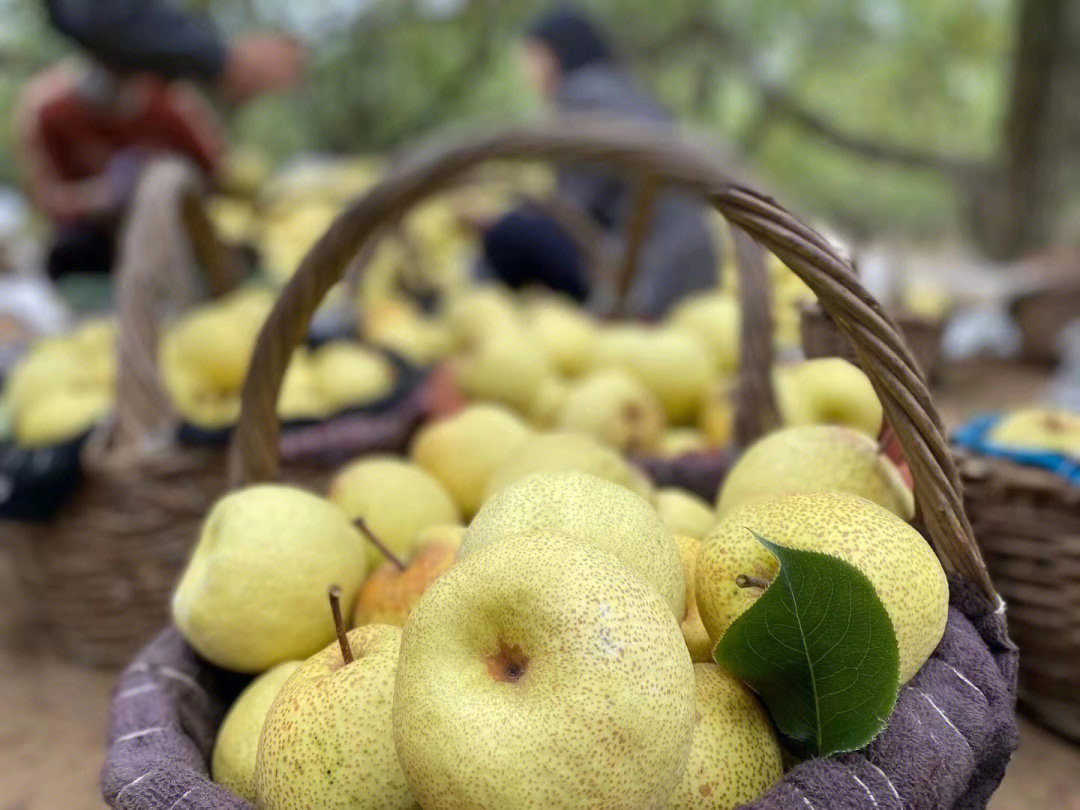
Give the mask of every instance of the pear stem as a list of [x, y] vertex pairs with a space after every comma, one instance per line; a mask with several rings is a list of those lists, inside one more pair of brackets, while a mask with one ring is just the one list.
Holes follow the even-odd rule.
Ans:
[[343, 660], [346, 665], [352, 663], [354, 659], [348, 639], [340, 608], [341, 588], [337, 584], [330, 586], [328, 594], [337, 636], [341, 650]]
[[361, 532], [376, 548], [382, 555], [401, 571], [405, 570], [406, 564], [389, 549], [371, 530], [367, 525], [363, 517], [355, 519], [354, 523]]
[[762, 590], [769, 588], [770, 583], [764, 579], [750, 575], [741, 574], [736, 576], [735, 583], [739, 588], [756, 588]]

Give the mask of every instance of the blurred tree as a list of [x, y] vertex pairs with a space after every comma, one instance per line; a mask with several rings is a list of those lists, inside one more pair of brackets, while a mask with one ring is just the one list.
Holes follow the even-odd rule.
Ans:
[[[746, 160], [800, 209], [811, 210], [857, 235], [889, 229], [928, 236], [965, 228], [993, 255], [1011, 255], [1048, 239], [1058, 214], [1080, 186], [1080, 3], [1069, 0], [759, 0], [580, 0], [611, 33], [635, 74], [700, 131], [735, 144]], [[537, 103], [524, 92], [513, 63], [515, 44], [528, 23], [551, 3], [534, 0], [329, 0], [316, 4], [275, 0], [178, 0], [210, 12], [227, 30], [288, 25], [311, 44], [312, 75], [304, 90], [291, 98], [261, 101], [231, 116], [236, 138], [265, 146], [278, 159], [302, 149], [355, 152], [389, 149], [436, 129], [531, 114]], [[29, 73], [62, 50], [62, 43], [43, 29], [40, 0], [0, 0], [0, 105]], [[0, 180], [14, 176], [0, 136]]]
[[1076, 199], [1080, 181], [1080, 2], [1069, 0], [1022, 0], [1019, 5], [1016, 43], [1010, 93], [1010, 106], [1004, 127], [1004, 150], [991, 182], [977, 189], [975, 224], [980, 241], [992, 255], [1010, 257], [1050, 241], [1064, 204]]

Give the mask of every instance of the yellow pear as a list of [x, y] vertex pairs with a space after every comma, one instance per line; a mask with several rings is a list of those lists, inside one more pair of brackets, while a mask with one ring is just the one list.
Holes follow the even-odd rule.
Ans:
[[[361, 458], [347, 465], [336, 473], [330, 485], [328, 499], [339, 506], [350, 519], [362, 518], [367, 526], [390, 551], [402, 558], [410, 557], [418, 534], [431, 525], [460, 522], [461, 515], [451, 496], [439, 481], [417, 464], [389, 455], [374, 455]], [[372, 544], [366, 543], [371, 568], [378, 566], [385, 559]]]
[[941, 640], [948, 611], [948, 585], [942, 567], [924, 537], [892, 512], [864, 498], [841, 492], [812, 492], [753, 500], [728, 513], [705, 540], [698, 558], [695, 587], [698, 607], [711, 641], [718, 642], [732, 622], [754, 602], [761, 592], [753, 587], [738, 587], [735, 579], [742, 574], [771, 582], [779, 567], [776, 558], [756, 540], [751, 531], [780, 546], [835, 555], [857, 568], [869, 579], [891, 619], [899, 650], [900, 683], [910, 679]]
[[582, 434], [562, 432], [532, 434], [518, 445], [514, 453], [508, 455], [492, 474], [485, 489], [485, 498], [489, 498], [506, 487], [534, 473], [577, 472], [589, 473], [621, 485], [648, 499], [652, 494], [652, 486], [647, 476], [615, 451]]
[[597, 324], [586, 311], [571, 300], [552, 296], [544, 296], [528, 303], [526, 316], [551, 362], [560, 374], [571, 377], [581, 374], [589, 364], [589, 354], [595, 341], [598, 330]]
[[666, 487], [657, 490], [652, 500], [661, 519], [673, 533], [686, 535], [699, 539], [704, 537], [718, 521], [717, 515], [708, 503], [693, 493], [678, 487]]
[[552, 375], [544, 378], [537, 391], [533, 401], [528, 410], [528, 416], [533, 425], [543, 428], [551, 428], [556, 422], [570, 391], [570, 383], [562, 377], [556, 375]]
[[732, 296], [720, 293], [708, 293], [686, 299], [673, 310], [668, 319], [674, 329], [688, 333], [699, 340], [709, 354], [714, 370], [724, 374], [731, 374], [738, 368], [739, 355], [741, 315], [738, 301]]
[[59, 389], [28, 407], [22, 407], [13, 411], [13, 435], [20, 446], [28, 448], [43, 447], [76, 437], [93, 427], [110, 411], [113, 405], [114, 393], [110, 388], [85, 388]]
[[870, 381], [860, 369], [842, 358], [820, 358], [789, 366], [782, 366], [775, 369], [773, 377], [778, 409], [785, 425], [830, 424], [842, 425], [861, 431], [874, 438], [878, 437], [882, 422], [882, 406]]
[[282, 688], [268, 712], [259, 744], [256, 762], [257, 806], [262, 810], [304, 810], [317, 807], [326, 810], [412, 810], [416, 805], [395, 755], [392, 725], [392, 702], [401, 637], [400, 628], [385, 625], [367, 625], [348, 632], [347, 643], [353, 660], [346, 662], [338, 642], [334, 642], [300, 665]]
[[732, 443], [734, 436], [736, 380], [732, 379], [723, 379], [709, 386], [698, 417], [699, 428], [713, 446], [723, 447]]
[[463, 559], [481, 548], [509, 537], [541, 531], [555, 533], [585, 542], [615, 556], [656, 589], [671, 606], [675, 616], [683, 617], [685, 593], [678, 553], [670, 531], [645, 499], [624, 487], [587, 473], [565, 472], [532, 475], [504, 489], [487, 501], [468, 527], [458, 555]]
[[341, 411], [351, 406], [365, 405], [384, 397], [392, 390], [395, 380], [395, 370], [385, 356], [364, 346], [343, 341], [332, 341], [311, 352], [312, 374], [323, 404], [329, 412]]
[[506, 288], [496, 284], [482, 284], [471, 286], [452, 296], [447, 304], [445, 314], [447, 324], [459, 345], [476, 340], [485, 335], [521, 326], [521, 317], [513, 297]]
[[713, 645], [701, 620], [697, 606], [695, 594], [695, 582], [697, 559], [701, 546], [700, 540], [685, 535], [675, 534], [674, 539], [679, 553], [685, 584], [686, 607], [679, 625], [693, 662], [711, 662]]
[[684, 455], [709, 451], [713, 445], [703, 431], [690, 427], [675, 427], [666, 429], [661, 437], [658, 449], [659, 455], [665, 458], [676, 458]]
[[257, 673], [285, 660], [306, 658], [333, 639], [334, 629], [327, 616], [326, 595], [329, 585], [339, 583], [345, 600], [350, 605], [367, 570], [363, 539], [339, 507], [305, 491], [284, 485], [262, 484], [225, 494], [212, 508], [204, 521], [197, 544], [172, 597], [172, 613], [175, 624], [198, 653], [217, 665], [240, 672]]
[[750, 446], [728, 472], [721, 487], [717, 510], [721, 517], [745, 502], [788, 492], [839, 490], [862, 496], [881, 505], [908, 521], [914, 516], [914, 497], [893, 463], [866, 434], [846, 427], [826, 425], [807, 425], [782, 429], [765, 436]]
[[300, 665], [301, 661], [286, 661], [271, 668], [253, 680], [234, 701], [218, 730], [211, 759], [211, 772], [213, 780], [252, 803], [256, 801], [255, 777], [256, 757], [260, 735], [270, 706], [286, 681]]
[[284, 376], [277, 406], [278, 415], [283, 419], [320, 419], [329, 416], [331, 410], [318, 387], [314, 365], [311, 359], [311, 353], [303, 346], [294, 351]]
[[470, 398], [504, 403], [523, 413], [527, 413], [545, 380], [554, 374], [543, 349], [539, 346], [530, 330], [520, 326], [505, 326], [487, 333], [484, 337], [467, 343], [464, 349], [452, 358], [451, 369], [455, 380], [463, 392]]
[[269, 291], [253, 288], [244, 288], [186, 314], [170, 327], [163, 336], [159, 351], [162, 362], [178, 362], [195, 372], [208, 388], [221, 392], [238, 392], [245, 376], [258, 334], [275, 300]]
[[591, 369], [619, 368], [631, 373], [659, 399], [670, 421], [674, 424], [688, 424], [695, 418], [703, 402], [714, 374], [705, 350], [698, 339], [687, 334], [667, 327], [651, 327], [635, 325], [619, 325], [604, 329], [597, 340], [590, 365]]
[[658, 400], [635, 377], [616, 368], [592, 373], [575, 382], [570, 389], [560, 409], [556, 424], [558, 429], [586, 434], [615, 449], [638, 453], [648, 453], [655, 450], [661, 438], [665, 420], [664, 412]]
[[692, 663], [667, 603], [617, 559], [598, 549], [553, 533], [536, 533], [493, 543], [461, 560], [426, 591], [404, 626], [393, 706], [394, 739], [402, 769], [419, 804], [427, 810], [451, 810], [464, 807], [551, 810], [664, 807], [685, 766], [695, 721], [695, 689]]
[[730, 810], [750, 803], [761, 796], [783, 776], [781, 753], [771, 722], [755, 696], [737, 680], [712, 663], [698, 663], [694, 665], [697, 700], [697, 719], [688, 762], [680, 783], [666, 805], [667, 810]]
[[1009, 414], [1000, 420], [988, 433], [988, 438], [998, 444], [1014, 448], [1050, 451], [1080, 457], [1080, 415], [1063, 411], [1056, 411], [1043, 408], [1025, 408]]
[[418, 431], [410, 448], [411, 459], [437, 478], [451, 495], [464, 516], [471, 517], [481, 506], [486, 485], [493, 472], [532, 432], [512, 411], [500, 405], [481, 403], [468, 406], [456, 414], [426, 425]]
[[417, 366], [429, 366], [449, 356], [453, 349], [453, 338], [447, 326], [437, 319], [416, 315], [412, 320], [389, 322], [366, 330], [365, 334], [370, 343], [389, 349]]

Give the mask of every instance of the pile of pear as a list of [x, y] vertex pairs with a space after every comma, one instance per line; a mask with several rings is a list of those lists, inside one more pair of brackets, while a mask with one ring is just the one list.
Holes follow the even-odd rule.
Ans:
[[[383, 295], [361, 313], [363, 335], [373, 343], [387, 346], [423, 365], [445, 362], [457, 386], [469, 401], [496, 404], [510, 408], [535, 428], [585, 434], [624, 454], [671, 457], [723, 447], [731, 442], [740, 347], [740, 312], [733, 289], [708, 291], [686, 299], [657, 324], [599, 319], [571, 300], [535, 290], [514, 293], [492, 282], [448, 290], [444, 307], [431, 315], [399, 296]], [[784, 424], [839, 422], [869, 432], [881, 418], [871, 383], [855, 368], [839, 359], [779, 363], [771, 372]], [[795, 303], [811, 293], [799, 279], [776, 262], [784, 274], [776, 274], [775, 289], [793, 288], [800, 293], [782, 306], [795, 313]]]
[[[342, 467], [323, 496], [281, 485], [257, 485], [228, 494], [213, 507], [172, 601], [174, 622], [199, 654], [219, 666], [255, 676], [222, 721], [210, 765], [213, 779], [265, 810], [292, 808], [734, 808], [762, 796], [781, 778], [788, 756], [767, 712], [753, 691], [713, 661], [712, 650], [730, 626], [764, 592], [744, 578], [772, 582], [777, 560], [752, 538], [748, 528], [783, 546], [815, 550], [843, 558], [868, 576], [889, 615], [899, 646], [901, 683], [914, 675], [942, 637], [949, 593], [943, 570], [924, 538], [909, 523], [915, 509], [905, 479], [868, 434], [844, 425], [788, 425], [747, 449], [712, 503], [675, 488], [656, 488], [611, 447], [584, 433], [538, 431], [505, 405], [480, 403], [428, 425], [415, 437], [408, 456], [363, 456]], [[332, 590], [342, 609], [332, 611], [326, 596]]]
[[76, 437], [93, 427], [111, 410], [115, 397], [116, 376], [115, 323], [112, 319], [92, 319], [83, 323], [68, 334], [46, 337], [35, 342], [13, 367], [0, 394], [0, 421], [6, 422], [11, 438], [22, 448], [37, 448], [57, 444]]
[[[260, 331], [276, 300], [270, 288], [252, 284], [187, 312], [168, 325], [159, 344], [158, 359], [162, 382], [180, 416], [189, 423], [208, 430], [234, 425], [240, 410], [240, 394]], [[284, 378], [278, 401], [279, 417], [289, 420], [321, 420], [350, 408], [369, 404], [386, 396], [394, 387], [398, 371], [383, 353], [354, 341], [332, 340], [313, 349], [301, 346], [294, 351]]]
[[1080, 413], [1056, 408], [1030, 406], [1007, 413], [988, 432], [987, 439], [999, 446], [1016, 451], [1036, 451], [1056, 453], [1080, 459]]

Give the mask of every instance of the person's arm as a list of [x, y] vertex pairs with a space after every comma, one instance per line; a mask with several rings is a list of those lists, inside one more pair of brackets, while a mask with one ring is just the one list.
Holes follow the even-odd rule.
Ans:
[[164, 0], [46, 0], [49, 18], [53, 25], [103, 61], [122, 69], [147, 71], [169, 78], [188, 78], [213, 83], [225, 70], [228, 53], [227, 44], [211, 21], [203, 16], [186, 11]]
[[14, 148], [28, 196], [36, 207], [52, 219], [59, 222], [75, 222], [106, 217], [116, 212], [118, 205], [117, 173], [105, 172], [97, 176], [77, 181], [65, 180], [48, 146], [43, 113], [48, 102], [66, 81], [62, 66], [35, 77], [24, 88], [13, 110], [12, 117]]

